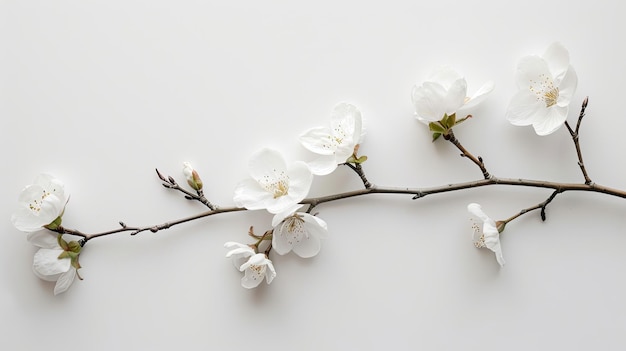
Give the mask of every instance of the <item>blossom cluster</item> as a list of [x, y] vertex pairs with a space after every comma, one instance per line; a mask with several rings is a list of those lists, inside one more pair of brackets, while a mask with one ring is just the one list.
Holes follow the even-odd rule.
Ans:
[[[332, 111], [329, 125], [312, 128], [299, 136], [302, 146], [316, 155], [313, 160], [288, 163], [279, 151], [265, 148], [253, 154], [249, 162], [249, 178], [239, 182], [234, 191], [233, 202], [237, 207], [249, 210], [265, 210], [274, 217], [263, 235], [255, 234], [251, 226], [249, 235], [254, 239], [254, 243], [227, 242], [224, 246], [236, 269], [244, 273], [241, 284], [244, 288], [256, 288], [264, 279], [269, 285], [276, 276], [276, 270], [270, 257], [270, 251], [283, 256], [291, 252], [302, 258], [312, 258], [320, 252], [322, 239], [328, 236], [328, 223], [311, 212], [314, 206], [306, 202], [314, 177], [331, 174], [339, 165], [346, 165], [358, 171], [368, 157], [358, 154], [359, 146], [363, 141], [364, 131], [361, 113], [356, 106], [344, 102], [336, 105]], [[40, 249], [34, 254], [33, 271], [39, 278], [55, 282], [54, 294], [65, 292], [78, 275], [78, 259], [85, 240], [68, 242], [63, 238], [62, 217], [69, 199], [61, 182], [50, 175], [42, 174], [19, 194], [19, 205], [11, 220], [18, 230], [29, 233], [26, 239]], [[521, 59], [516, 72], [516, 79], [519, 90], [512, 98], [506, 116], [513, 125], [523, 126], [532, 125], [537, 135], [549, 135], [561, 127], [567, 119], [569, 105], [577, 85], [577, 75], [569, 63], [569, 54], [561, 44], [555, 43], [550, 46], [543, 56], [529, 56]], [[484, 83], [473, 95], [468, 96], [466, 79], [451, 67], [442, 67], [434, 72], [429, 79], [415, 86], [411, 93], [417, 120], [427, 125], [432, 133], [433, 141], [441, 137], [450, 138], [453, 127], [469, 119], [468, 111], [483, 101], [494, 88], [493, 82]], [[476, 218], [472, 223], [474, 246], [494, 251], [498, 264], [505, 265], [499, 236], [508, 221], [495, 221], [485, 214], [479, 204], [473, 203], [466, 207]], [[190, 164], [185, 162], [182, 170], [188, 185], [203, 198], [203, 183], [198, 173]], [[170, 176], [167, 187], [178, 186]], [[366, 189], [370, 185], [364, 181]]]

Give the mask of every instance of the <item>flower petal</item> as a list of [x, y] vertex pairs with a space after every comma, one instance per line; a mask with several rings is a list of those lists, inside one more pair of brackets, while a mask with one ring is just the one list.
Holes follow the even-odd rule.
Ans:
[[563, 106], [568, 105], [571, 101], [577, 87], [577, 75], [574, 69], [570, 66], [567, 72], [561, 81], [559, 85], [559, 97], [556, 105]]
[[554, 77], [555, 81], [560, 82], [563, 77], [567, 72], [569, 68], [569, 53], [567, 49], [560, 43], [557, 42], [550, 45], [544, 54], [543, 58], [547, 64], [551, 73], [552, 77]]
[[564, 123], [567, 117], [568, 107], [563, 107], [555, 105], [547, 109], [547, 114], [541, 119], [534, 122], [533, 125], [535, 131], [537, 135], [543, 136], [548, 135], [559, 129]]
[[58, 238], [58, 234], [43, 230], [41, 230], [36, 232], [32, 232], [27, 235], [27, 241], [36, 246], [41, 248], [52, 249], [59, 249]]
[[265, 276], [267, 284], [270, 284], [276, 276], [276, 272], [272, 262], [269, 259], [266, 265], [267, 267], [265, 272]]
[[292, 215], [299, 209], [303, 207], [305, 205], [298, 204], [294, 204], [292, 207], [288, 208], [284, 211], [276, 214], [275, 215], [272, 220], [272, 227], [276, 227], [277, 226], [286, 218]]
[[324, 155], [333, 155], [335, 150], [334, 140], [329, 128], [323, 127], [318, 127], [310, 129], [301, 135], [300, 135], [299, 139], [302, 145], [307, 149], [317, 154]]
[[446, 112], [445, 99], [447, 92], [441, 84], [433, 82], [425, 82], [420, 86], [414, 86], [412, 93], [412, 98], [415, 110], [418, 117], [426, 121], [435, 122], [441, 120]]
[[34, 184], [41, 186], [47, 192], [51, 193], [64, 200], [66, 199], [65, 195], [64, 186], [62, 182], [54, 177], [48, 174], [40, 174], [34, 179]]
[[547, 63], [544, 59], [534, 55], [532, 56], [527, 56], [521, 59], [518, 65], [516, 73], [516, 79], [519, 90], [529, 90], [530, 87], [537, 82], [540, 82], [547, 77], [551, 79], [553, 78]]
[[488, 221], [492, 221], [490, 217], [487, 216], [483, 211], [481, 205], [480, 205], [476, 203], [470, 203], [467, 207], [468, 211], [472, 214], [477, 217], [484, 222]]
[[287, 166], [285, 160], [279, 152], [273, 149], [263, 148], [252, 155], [249, 164], [250, 176], [258, 182], [267, 177], [271, 178], [267, 182], [274, 182], [287, 170]]
[[486, 98], [488, 94], [494, 90], [495, 85], [493, 81], [487, 81], [470, 99], [470, 100], [465, 103], [461, 109], [467, 109], [475, 107], [479, 104]]
[[517, 92], [512, 99], [507, 110], [506, 118], [508, 119], [511, 124], [518, 126], [525, 126], [533, 124], [537, 120], [543, 117], [547, 112], [547, 110], [544, 103], [537, 100], [536, 96], [527, 89], [524, 89]]
[[458, 80], [463, 78], [459, 73], [450, 66], [441, 66], [432, 73], [429, 77], [429, 81], [437, 82], [443, 86], [447, 90]]
[[67, 272], [71, 266], [71, 260], [68, 258], [59, 259], [58, 256], [64, 251], [60, 249], [48, 249], [42, 248], [35, 253], [33, 261], [33, 269], [35, 274], [41, 279], [49, 281], [56, 281], [62, 273]]
[[65, 204], [65, 200], [52, 193], [46, 195], [46, 190], [38, 185], [30, 185], [21, 192], [18, 199], [20, 206], [11, 218], [13, 224], [18, 230], [26, 232], [31, 232], [39, 230], [44, 226], [49, 224], [55, 220], [63, 211]]
[[336, 105], [333, 110], [331, 116], [331, 132], [335, 137], [344, 138], [349, 138], [349, 144], [351, 144], [353, 149], [355, 144], [358, 144], [362, 133], [362, 118], [361, 113], [356, 106], [344, 102]]
[[307, 163], [308, 166], [312, 174], [321, 176], [330, 174], [338, 167], [338, 163], [334, 154], [329, 156], [321, 156], [316, 159], [312, 161]]
[[460, 78], [453, 83], [448, 90], [445, 99], [445, 113], [449, 116], [455, 113], [458, 109], [464, 105], [467, 94], [467, 84], [465, 78]]
[[256, 181], [252, 179], [247, 179], [242, 181], [237, 185], [233, 199], [236, 206], [252, 210], [266, 209], [268, 203], [273, 200], [273, 196]]
[[58, 279], [55, 285], [54, 291], [54, 295], [56, 295], [64, 292], [70, 287], [74, 280], [77, 274], [77, 273], [76, 269], [72, 267], [66, 272], [61, 274]]
[[276, 253], [280, 255], [284, 255], [290, 252], [293, 248], [293, 242], [290, 240], [291, 234], [289, 231], [289, 218], [287, 221], [281, 223], [275, 227], [272, 238], [272, 248]]
[[317, 255], [321, 248], [321, 242], [319, 237], [312, 235], [307, 236], [309, 237], [302, 237], [298, 244], [293, 246], [292, 251], [299, 256], [303, 258], [309, 258]]

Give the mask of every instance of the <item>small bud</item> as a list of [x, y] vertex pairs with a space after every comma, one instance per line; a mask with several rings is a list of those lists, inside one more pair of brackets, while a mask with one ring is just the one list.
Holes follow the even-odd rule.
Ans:
[[198, 191], [202, 189], [203, 185], [202, 181], [197, 172], [191, 165], [190, 163], [186, 162], [183, 163], [184, 168], [183, 169], [183, 173], [185, 176], [190, 187], [191, 187], [195, 190]]

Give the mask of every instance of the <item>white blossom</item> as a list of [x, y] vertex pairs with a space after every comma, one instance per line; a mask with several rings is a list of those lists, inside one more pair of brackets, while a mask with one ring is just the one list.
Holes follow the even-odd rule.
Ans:
[[312, 173], [316, 175], [325, 175], [329, 174], [335, 170], [339, 164], [345, 163], [348, 158], [354, 154], [354, 149], [360, 142], [363, 134], [362, 119], [360, 111], [353, 105], [346, 103], [340, 103], [334, 107], [331, 116], [330, 127], [319, 127], [313, 128], [307, 131], [300, 136], [300, 142], [306, 149], [319, 155], [317, 159], [308, 163]]
[[478, 218], [483, 223], [477, 223], [473, 221], [472, 225], [473, 231], [473, 237], [474, 245], [478, 248], [487, 248], [495, 253], [496, 259], [502, 267], [505, 263], [502, 253], [499, 237], [499, 231], [496, 222], [485, 214], [479, 204], [475, 203], [472, 203], [467, 206], [469, 212]]
[[526, 56], [519, 63], [516, 74], [516, 79], [519, 90], [511, 100], [507, 113], [507, 118], [513, 125], [520, 126], [532, 125], [537, 135], [548, 135], [559, 129], [563, 125], [567, 118], [570, 103], [577, 87], [577, 75], [570, 63], [568, 50], [559, 43], [553, 43], [546, 51], [542, 57], [536, 56]]
[[301, 161], [297, 161], [288, 168], [281, 154], [274, 150], [268, 149], [263, 149], [253, 155], [249, 164], [249, 171], [252, 178], [240, 182], [235, 190], [234, 201], [237, 206], [246, 208], [250, 210], [266, 209], [271, 213], [275, 214], [283, 211], [298, 203], [307, 196], [312, 182], [313, 176], [307, 165]]

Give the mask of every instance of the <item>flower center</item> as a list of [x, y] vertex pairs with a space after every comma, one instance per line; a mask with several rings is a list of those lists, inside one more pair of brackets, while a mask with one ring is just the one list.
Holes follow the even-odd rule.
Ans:
[[300, 242], [302, 239], [302, 237], [308, 237], [308, 233], [304, 230], [304, 221], [298, 214], [294, 214], [294, 215], [286, 219], [285, 220], [284, 228], [286, 229], [286, 232], [281, 231], [281, 234], [285, 235], [285, 237], [290, 245], [293, 245]]
[[252, 278], [254, 280], [263, 279], [266, 269], [266, 266], [264, 265], [251, 265], [249, 268], [252, 272], [253, 273]]
[[273, 195], [274, 199], [275, 199], [288, 194], [288, 191], [289, 187], [287, 182], [283, 180], [280, 181], [272, 185], [273, 191]]
[[284, 171], [280, 171], [280, 172], [273, 168], [273, 177], [269, 175], [265, 175], [259, 182], [267, 191], [273, 194], [274, 199], [284, 196], [288, 194], [289, 186], [289, 178]]
[[482, 232], [480, 225], [473, 220], [469, 220], [472, 222], [472, 228], [474, 231], [474, 244], [476, 248], [481, 248], [485, 247], [485, 238], [483, 233]]
[[552, 78], [545, 75], [546, 74], [541, 74], [538, 81], [530, 80], [530, 91], [536, 95], [537, 101], [543, 101], [547, 109], [556, 104], [559, 96], [559, 88], [554, 86], [554, 82]]
[[47, 190], [43, 190], [42, 193], [41, 198], [36, 198], [32, 200], [29, 204], [29, 206], [30, 210], [37, 214], [41, 211], [41, 207], [46, 197], [47, 197], [52, 194], [51, 193], [46, 191]]

